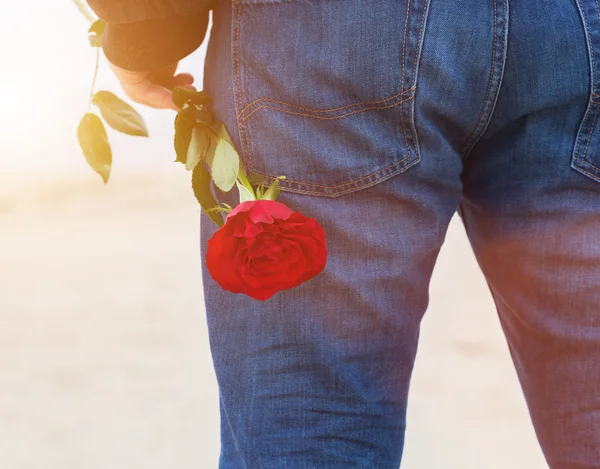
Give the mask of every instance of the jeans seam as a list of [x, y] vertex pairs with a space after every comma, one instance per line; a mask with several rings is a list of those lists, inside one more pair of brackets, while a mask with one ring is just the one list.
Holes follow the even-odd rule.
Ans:
[[[300, 184], [304, 186], [309, 186], [319, 188], [325, 188], [333, 190], [347, 186], [352, 186], [360, 183], [361, 180], [369, 178], [394, 166], [402, 163], [408, 159], [411, 156], [410, 151], [406, 156], [399, 160], [394, 162], [387, 166], [383, 168], [374, 171], [364, 176], [360, 176], [359, 178], [339, 184], [335, 186], [331, 186], [311, 183], [306, 182], [292, 179], [287, 179], [286, 177], [286, 182]], [[273, 177], [273, 176], [266, 174], [261, 174], [264, 176]]]
[[[583, 135], [582, 129], [581, 127], [578, 133], [576, 142], [575, 147], [574, 158], [576, 162], [579, 158], [580, 148], [582, 135]], [[587, 120], [588, 120], [588, 116], [591, 108], [588, 104], [588, 107], [581, 122], [581, 126], [584, 126]], [[591, 134], [591, 129], [589, 133], [588, 131], [588, 139]]]
[[[591, 93], [593, 97], [596, 93], [596, 68], [595, 51], [593, 46], [590, 41], [591, 41], [590, 36], [591, 33], [588, 21], [587, 22], [587, 17], [584, 13], [583, 16], [583, 20], [586, 31], [586, 42], [588, 42], [589, 51], [589, 55], [591, 63]], [[600, 10], [599, 5], [597, 0], [596, 0], [597, 10], [597, 14], [600, 22]], [[582, 13], [584, 11], [580, 0], [576, 0], [580, 9]]]
[[[262, 109], [271, 109], [274, 111], [284, 112], [288, 114], [292, 114], [298, 116], [302, 116], [309, 117], [313, 119], [328, 120], [335, 120], [344, 118], [360, 112], [369, 111], [376, 109], [388, 109], [394, 107], [411, 100], [414, 96], [410, 96], [397, 102], [383, 106], [370, 106], [362, 108], [337, 116], [317, 116], [303, 112], [297, 112], [272, 106], [265, 104], [259, 106], [243, 118], [238, 121], [240, 125], [247, 121], [254, 113], [259, 111]], [[384, 101], [386, 101], [393, 98], [389, 98]], [[406, 91], [413, 91], [412, 89]], [[295, 107], [289, 106], [293, 109]], [[394, 96], [398, 97], [399, 95]]]
[[386, 98], [375, 101], [361, 101], [334, 108], [326, 109], [318, 109], [307, 107], [299, 106], [283, 101], [275, 100], [267, 97], [263, 97], [256, 99], [244, 107], [237, 115], [238, 119], [253, 105], [262, 101], [267, 101], [272, 103], [279, 104], [295, 109], [309, 111], [315, 113], [329, 113], [345, 109], [362, 105], [373, 105], [392, 100], [410, 92], [413, 91], [414, 87], [413, 88], [405, 90]]
[[588, 136], [588, 141], [586, 145], [585, 149], [582, 154], [582, 161], [586, 163], [600, 172], [600, 168], [595, 166], [592, 162], [587, 159], [588, 150], [591, 142], [594, 129], [600, 108], [598, 105], [595, 105], [595, 110], [593, 119], [591, 124], [590, 129]]
[[582, 165], [578, 165], [577, 168], [577, 170], [582, 172], [583, 173], [596, 181], [599, 181], [600, 183], [600, 175], [587, 171]]
[[[410, 112], [411, 110], [410, 119], [410, 130], [412, 137], [412, 141], [417, 159], [420, 160], [420, 152], [418, 140], [416, 133], [415, 115], [414, 110], [416, 98], [416, 85], [418, 78], [418, 65], [422, 50], [423, 38], [423, 32], [428, 14], [430, 2], [430, 0], [425, 0], [423, 7], [423, 12], [419, 31], [418, 40], [419, 41], [413, 64], [413, 74], [414, 72], [413, 87], [415, 88], [415, 92], [413, 95], [413, 101], [409, 104], [411, 105]], [[406, 149], [410, 149], [405, 139]]]
[[[593, 51], [589, 39], [590, 31], [588, 22], [582, 6], [580, 0], [576, 0], [577, 5], [579, 10], [586, 34], [586, 43], [588, 50], [588, 54], [590, 62], [590, 86], [591, 90], [590, 95], [591, 95], [590, 102], [595, 94], [594, 85], [595, 76]], [[578, 133], [573, 156], [574, 162], [578, 163], [581, 143], [581, 139], [583, 135], [583, 128], [588, 119], [588, 116], [591, 109], [591, 103], [588, 103], [588, 105], [580, 126]], [[591, 127], [590, 130], [587, 134], [588, 139], [591, 137]]]
[[467, 155], [463, 154], [468, 150], [469, 143], [481, 125], [482, 118], [486, 108], [490, 91], [493, 83], [494, 71], [496, 60], [497, 34], [496, 30], [497, 28], [497, 0], [493, 0], [494, 16], [493, 29], [494, 33], [492, 49], [492, 58], [489, 78], [488, 80], [488, 84], [482, 106], [475, 125], [473, 129], [465, 140], [461, 151], [464, 157], [465, 159]]
[[[599, 175], [592, 173], [582, 167], [585, 165], [600, 173], [600, 168], [587, 159], [588, 152], [594, 132], [596, 122], [600, 108], [600, 104], [596, 101], [600, 96], [596, 91], [596, 72], [595, 50], [591, 41], [591, 32], [589, 22], [580, 0], [576, 0], [577, 4], [586, 34], [586, 41], [588, 49], [588, 54], [590, 62], [590, 97], [586, 111], [582, 120], [578, 133], [574, 151], [572, 165], [588, 176], [599, 181]], [[600, 22], [600, 4], [595, 0], [596, 8], [596, 12]], [[582, 137], [585, 135], [588, 140], [584, 149], [582, 149]], [[593, 119], [589, 114], [595, 106]], [[586, 129], [587, 124], [590, 130]]]
[[[320, 187], [328, 189], [335, 189], [346, 186], [351, 186], [346, 189], [341, 189], [336, 192], [326, 192], [306, 190], [294, 187], [285, 187], [292, 192], [310, 195], [329, 196], [335, 196], [344, 194], [353, 190], [357, 190], [374, 185], [379, 182], [407, 170], [412, 165], [405, 165], [401, 166], [389, 173], [383, 174], [376, 179], [360, 185], [357, 185], [361, 180], [369, 178], [378, 173], [384, 172], [388, 169], [394, 166], [400, 165], [411, 156], [409, 152], [404, 158], [370, 174], [348, 182], [333, 187], [308, 183], [302, 181], [288, 180], [285, 181], [295, 183], [301, 186], [311, 186]], [[273, 178], [273, 176], [257, 172], [256, 174], [270, 178]]]
[[294, 115], [309, 117], [309, 118], [323, 120], [338, 120], [349, 116], [355, 114], [371, 110], [380, 110], [392, 108], [411, 100], [414, 97], [410, 96], [393, 104], [384, 106], [372, 106], [359, 109], [337, 116], [317, 116], [306, 113], [298, 112], [266, 105], [260, 106], [250, 113], [243, 119], [238, 122], [241, 124], [243, 123], [256, 112], [263, 108]]
[[[239, 52], [240, 18], [240, 13], [241, 5], [234, 0], [232, 3], [232, 29], [231, 52], [233, 60], [233, 77], [232, 84], [235, 98], [234, 103], [236, 110], [241, 106], [242, 100], [242, 89]], [[240, 158], [243, 160], [247, 160], [248, 167], [252, 168], [252, 161], [251, 154], [245, 155], [244, 149], [247, 148], [247, 136], [243, 127], [237, 122], [238, 133], [241, 145], [240, 152]]]
[[[467, 139], [460, 151], [463, 156], [463, 164], [467, 161], [474, 147], [486, 131], [494, 112], [500, 91], [504, 74], [504, 67], [506, 63], [506, 51], [508, 39], [508, 25], [509, 7], [508, 0], [503, 0], [502, 4], [504, 8], [504, 25], [503, 32], [504, 40], [501, 46], [498, 45], [498, 8], [499, 2], [494, 0], [494, 42], [492, 48], [492, 68], [490, 72], [490, 78], [481, 110], [477, 119], [477, 124]], [[490, 91], [495, 79], [498, 62], [496, 57], [497, 51], [501, 51], [502, 55], [501, 62], [501, 67], [499, 71], [500, 76], [497, 82], [495, 95], [493, 101], [488, 101]], [[484, 119], [485, 113], [489, 114]]]
[[492, 62], [490, 68], [490, 76], [488, 80], [488, 84], [480, 111], [474, 128], [465, 140], [465, 142], [462, 146], [460, 152], [463, 158], [463, 162], [467, 160], [471, 151], [481, 136], [476, 138], [475, 136], [480, 130], [483, 123], [483, 119], [489, 103], [488, 101], [494, 80], [495, 70], [497, 61], [496, 56], [496, 50], [498, 47], [498, 0], [493, 0], [494, 10], [494, 23], [493, 27], [494, 37], [492, 44]]
[[[406, 41], [407, 37], [409, 21], [410, 12], [411, 0], [408, 0], [405, 15], [404, 33], [402, 45], [402, 52], [401, 75], [401, 89], [404, 89], [405, 77], [406, 46]], [[405, 110], [403, 106], [400, 112], [400, 124], [402, 128], [403, 135], [405, 147], [410, 154], [406, 132], [406, 126], [404, 116]], [[412, 88], [415, 89], [414, 85]]]

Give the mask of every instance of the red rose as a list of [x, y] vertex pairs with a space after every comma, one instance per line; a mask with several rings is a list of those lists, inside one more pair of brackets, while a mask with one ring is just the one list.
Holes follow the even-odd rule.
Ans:
[[259, 300], [266, 300], [279, 291], [294, 287], [316, 276], [325, 266], [327, 253], [325, 232], [318, 222], [290, 209], [280, 202], [269, 200], [253, 200], [241, 203], [230, 212], [224, 225], [214, 233], [208, 242], [206, 261], [208, 270], [211, 275], [223, 289], [236, 293], [242, 293]]

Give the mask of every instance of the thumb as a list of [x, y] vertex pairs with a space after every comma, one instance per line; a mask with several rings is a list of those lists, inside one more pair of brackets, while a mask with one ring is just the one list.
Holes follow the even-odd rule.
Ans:
[[126, 93], [132, 100], [150, 107], [160, 109], [171, 109], [176, 111], [180, 110], [175, 104], [172, 99], [170, 90], [164, 87], [151, 82], [150, 80], [145, 80], [134, 85], [123, 85], [123, 88]]

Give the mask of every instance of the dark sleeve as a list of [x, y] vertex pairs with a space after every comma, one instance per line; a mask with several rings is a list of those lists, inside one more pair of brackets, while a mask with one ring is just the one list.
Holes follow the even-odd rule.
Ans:
[[103, 40], [103, 49], [108, 60], [119, 67], [129, 70], [140, 71], [152, 70], [178, 61], [191, 53], [200, 46], [205, 36], [208, 23], [208, 16], [214, 0], [88, 0], [89, 6], [106, 24]]

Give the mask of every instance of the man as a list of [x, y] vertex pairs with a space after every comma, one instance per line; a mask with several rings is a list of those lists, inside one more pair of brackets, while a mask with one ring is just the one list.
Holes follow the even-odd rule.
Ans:
[[[191, 84], [190, 75], [174, 75], [177, 61], [192, 52], [204, 39], [209, 7], [214, 16], [207, 57], [204, 88], [213, 98], [215, 116], [225, 123], [247, 168], [266, 177], [287, 175], [279, 201], [318, 220], [327, 233], [329, 255], [326, 269], [311, 281], [261, 302], [222, 291], [204, 270], [204, 288], [212, 351], [220, 390], [222, 425], [221, 468], [397, 468], [401, 462], [409, 382], [416, 350], [420, 321], [426, 309], [430, 276], [450, 219], [458, 210], [495, 300], [541, 446], [551, 469], [600, 469], [600, 150], [600, 8], [596, 0], [217, 0], [211, 5], [200, 0], [91, 0], [90, 5], [108, 23], [103, 47], [128, 96], [151, 107], [176, 109], [168, 91], [174, 84]], [[212, 223], [202, 223], [202, 255], [214, 230]], [[218, 194], [219, 200], [236, 204], [236, 194]]]

